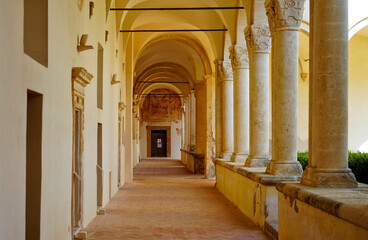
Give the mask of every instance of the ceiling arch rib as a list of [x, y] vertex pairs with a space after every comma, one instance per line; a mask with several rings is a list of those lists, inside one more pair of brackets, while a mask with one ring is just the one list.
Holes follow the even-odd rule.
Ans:
[[[202, 47], [210, 58], [216, 58], [219, 53], [222, 49], [223, 37], [224, 32], [179, 32], [175, 34], [162, 33], [160, 32], [156, 32], [154, 33], [120, 33], [126, 36], [124, 38], [125, 40], [128, 34], [134, 38], [134, 44], [135, 46], [133, 55], [135, 58], [139, 56], [139, 52], [141, 52], [141, 49], [145, 46], [147, 42], [153, 39], [157, 38], [161, 36], [173, 35], [177, 35], [186, 36], [186, 38], [193, 39]], [[145, 29], [149, 28], [162, 29], [172, 28], [185, 29], [200, 29], [200, 26], [195, 25], [188, 22], [177, 21], [175, 22], [173, 21], [168, 24], [167, 22], [153, 23], [148, 23], [144, 25], [140, 25], [138, 29]]]
[[163, 43], [162, 47], [165, 49], [167, 46], [165, 41], [171, 41], [181, 43], [181, 45], [176, 45], [177, 47], [181, 46], [183, 53], [186, 53], [188, 57], [194, 58], [194, 63], [196, 63], [195, 59], [201, 59], [202, 70], [196, 69], [198, 73], [204, 73], [199, 77], [201, 77], [205, 74], [212, 73], [211, 63], [210, 62], [210, 58], [207, 53], [203, 46], [197, 40], [190, 37], [184, 34], [166, 34], [164, 35], [160, 35], [154, 38], [150, 39], [146, 39], [141, 48], [139, 52], [139, 58], [137, 59], [136, 68], [137, 70], [139, 60], [150, 47], [155, 45], [159, 43]]
[[133, 90], [135, 94], [141, 95], [145, 90], [145, 89], [150, 87], [151, 85], [160, 83], [165, 84], [171, 84], [175, 86], [180, 89], [183, 94], [188, 94], [190, 89], [194, 86], [193, 80], [191, 78], [191, 74], [183, 67], [174, 63], [158, 63], [148, 68], [135, 78], [134, 82], [134, 86]]
[[[225, 1], [221, 0], [200, 0], [202, 1], [195, 0], [177, 1], [165, 0], [116, 0], [115, 5], [116, 8], [151, 8], [164, 7], [168, 8], [173, 7], [237, 7], [243, 7], [243, 2], [238, 0], [229, 0]], [[228, 10], [194, 11], [175, 11], [175, 16], [181, 15], [182, 21], [187, 21], [195, 23], [201, 23], [204, 27], [209, 27], [213, 24], [217, 24], [216, 27], [224, 26], [231, 32], [236, 31], [235, 20], [237, 10], [232, 10], [226, 9]], [[120, 29], [133, 29], [131, 24], [125, 25], [138, 15], [142, 14], [142, 11], [117, 11], [116, 18], [117, 34]], [[165, 14], [172, 11], [160, 11], [160, 14], [157, 14], [157, 10], [155, 15], [159, 15], [163, 18], [166, 18], [165, 23], [170, 21]]]
[[192, 79], [196, 79], [196, 72], [200, 73], [204, 71], [203, 69], [203, 65], [200, 58], [196, 52], [190, 47], [184, 44], [175, 41], [169, 40], [165, 40], [152, 44], [142, 52], [140, 54], [135, 63], [134, 62], [136, 76], [140, 75], [143, 71], [149, 67], [158, 63], [174, 63], [183, 67], [187, 69], [190, 74]]

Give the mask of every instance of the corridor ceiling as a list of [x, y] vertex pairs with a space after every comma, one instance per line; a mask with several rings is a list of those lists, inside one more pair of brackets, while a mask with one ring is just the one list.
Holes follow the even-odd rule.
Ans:
[[[197, 8], [230, 7], [241, 7], [245, 4], [249, 6], [248, 10], [254, 9], [254, 3], [261, 2], [263, 8], [263, 1], [239, 0], [187, 0], [183, 1], [167, 0], [106, 0], [107, 13], [116, 12], [117, 27], [116, 31], [125, 49], [129, 46], [132, 50], [131, 57], [131, 65], [133, 80], [133, 93], [140, 95], [150, 86], [154, 83], [161, 88], [165, 85], [175, 85], [180, 94], [186, 95], [190, 89], [194, 89], [198, 82], [204, 81], [207, 74], [213, 74], [214, 68], [213, 61], [217, 58], [224, 59], [225, 35], [229, 37], [231, 44], [237, 44], [238, 31], [243, 32], [244, 26], [238, 30], [238, 15], [246, 16], [244, 9], [193, 10], [157, 10], [153, 8]], [[121, 30], [179, 30], [196, 30], [184, 32], [121, 32]], [[242, 18], [245, 27], [253, 14], [248, 14], [248, 19]], [[207, 31], [214, 29], [225, 29], [228, 31]], [[146, 10], [131, 10], [141, 8]]]

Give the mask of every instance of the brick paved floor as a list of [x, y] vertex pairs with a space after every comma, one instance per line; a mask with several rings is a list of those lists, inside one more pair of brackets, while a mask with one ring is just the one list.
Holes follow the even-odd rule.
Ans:
[[265, 239], [269, 239], [265, 233], [243, 214], [220, 193], [214, 187], [215, 181], [204, 180], [202, 175], [192, 175], [179, 161], [171, 160], [149, 160], [140, 162], [134, 170], [134, 183], [124, 185], [106, 207], [107, 214], [103, 216], [98, 216], [87, 226], [88, 240], [158, 239]]

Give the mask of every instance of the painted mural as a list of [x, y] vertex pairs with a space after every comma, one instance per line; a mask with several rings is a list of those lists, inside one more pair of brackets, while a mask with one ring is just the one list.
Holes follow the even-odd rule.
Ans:
[[180, 96], [173, 91], [168, 89], [156, 89], [145, 96], [145, 99], [141, 108], [141, 121], [177, 121], [182, 119], [182, 114], [181, 101]]

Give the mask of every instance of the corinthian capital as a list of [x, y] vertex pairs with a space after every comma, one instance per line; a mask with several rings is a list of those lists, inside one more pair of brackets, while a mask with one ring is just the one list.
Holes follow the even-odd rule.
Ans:
[[232, 67], [230, 61], [231, 60], [224, 60], [223, 62], [222, 60], [222, 65], [219, 65], [221, 79], [224, 80], [232, 80], [233, 78], [233, 74]]
[[246, 47], [239, 46], [235, 45], [231, 45], [229, 49], [230, 55], [229, 57], [231, 61], [232, 67], [234, 70], [238, 68], [248, 68], [249, 66], [249, 59], [248, 52], [246, 48]]
[[248, 47], [248, 50], [252, 53], [269, 53], [271, 49], [271, 43], [270, 30], [267, 24], [255, 24], [245, 28], [244, 32]]
[[281, 30], [294, 30], [298, 31], [303, 17], [304, 8], [305, 0], [266, 0], [265, 5], [271, 28], [271, 31], [276, 30], [276, 31]]

